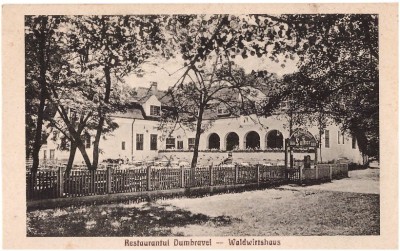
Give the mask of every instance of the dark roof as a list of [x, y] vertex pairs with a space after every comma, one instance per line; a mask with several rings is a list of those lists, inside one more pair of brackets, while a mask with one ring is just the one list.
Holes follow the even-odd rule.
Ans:
[[127, 112], [121, 113], [117, 113], [113, 115], [114, 117], [125, 118], [140, 119], [144, 119], [143, 112], [143, 110], [139, 108], [131, 108], [126, 111]]
[[136, 94], [133, 98], [133, 100], [141, 104], [145, 103], [152, 95], [155, 95], [160, 102], [164, 105], [168, 105], [170, 99], [167, 95], [166, 97], [166, 91], [156, 90], [156, 92], [154, 94], [153, 92], [150, 86], [149, 88], [144, 87], [139, 87], [135, 89], [136, 93]]
[[112, 115], [115, 117], [124, 118], [141, 119], [145, 119], [146, 116], [144, 111], [142, 105], [134, 101], [132, 101], [128, 106], [126, 111], [124, 112], [118, 112]]

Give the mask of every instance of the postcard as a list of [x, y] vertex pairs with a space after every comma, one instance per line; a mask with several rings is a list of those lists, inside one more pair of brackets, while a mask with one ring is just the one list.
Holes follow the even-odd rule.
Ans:
[[398, 248], [398, 242], [398, 95], [398, 4], [305, 4], [193, 4], [93, 5], [3, 5], [3, 228], [4, 248], [133, 249], [225, 249]]

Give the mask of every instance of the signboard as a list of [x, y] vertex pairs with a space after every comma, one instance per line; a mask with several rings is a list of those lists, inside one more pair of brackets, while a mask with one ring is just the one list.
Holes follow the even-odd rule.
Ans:
[[317, 142], [313, 135], [309, 132], [305, 130], [299, 129], [298, 129], [291, 135], [289, 141], [289, 145], [292, 147], [298, 147], [302, 148], [311, 147], [317, 147]]

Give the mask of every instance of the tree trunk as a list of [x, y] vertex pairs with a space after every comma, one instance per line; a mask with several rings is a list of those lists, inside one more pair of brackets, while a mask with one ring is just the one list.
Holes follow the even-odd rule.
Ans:
[[198, 156], [200, 137], [202, 132], [201, 130], [202, 122], [202, 118], [204, 111], [204, 106], [202, 105], [199, 110], [197, 122], [196, 126], [195, 145], [194, 143], [193, 155], [191, 165], [191, 174], [192, 172], [191, 178], [191, 182], [192, 186], [194, 186], [195, 180], [195, 169], [197, 165]]
[[77, 147], [81, 153], [85, 162], [85, 163], [89, 170], [95, 170], [92, 165], [88, 155], [86, 151], [86, 149], [82, 142], [76, 142], [77, 146]]
[[75, 142], [73, 141], [71, 141], [70, 153], [67, 165], [65, 172], [66, 175], [70, 175], [69, 174], [72, 169], [75, 156], [77, 148], [77, 146]]
[[35, 139], [33, 147], [32, 156], [33, 158], [32, 173], [36, 174], [39, 166], [39, 157], [40, 149], [42, 145], [42, 129], [44, 117], [45, 104], [47, 95], [46, 84], [46, 79], [47, 63], [45, 58], [46, 52], [46, 39], [47, 37], [45, 31], [47, 23], [47, 17], [43, 17], [42, 22], [42, 26], [41, 31], [38, 36], [39, 43], [38, 46], [38, 61], [39, 65], [40, 73], [38, 81], [41, 89], [40, 92], [40, 101], [36, 126], [35, 135]]
[[197, 121], [196, 128], [195, 143], [194, 147], [192, 160], [191, 164], [191, 168], [196, 168], [198, 158], [199, 144], [201, 134], [202, 118], [204, 110], [205, 109], [201, 107], [199, 111], [199, 117]]
[[46, 100], [45, 95], [41, 95], [43, 91], [41, 91], [40, 103], [39, 106], [37, 122], [36, 124], [35, 137], [32, 154], [33, 162], [31, 172], [36, 174], [37, 171], [39, 166], [39, 155], [42, 144], [42, 129], [44, 113], [45, 101]]
[[93, 159], [92, 166], [93, 170], [96, 170], [98, 165], [99, 157], [99, 147], [102, 131], [102, 130], [104, 123], [104, 117], [101, 117], [99, 120], [94, 142], [93, 143]]
[[[93, 143], [93, 155], [92, 170], [96, 170], [98, 165], [99, 159], [99, 147], [101, 136], [103, 132], [103, 128], [105, 120], [105, 116], [104, 111], [100, 103], [99, 112], [99, 122], [97, 127], [95, 139]], [[105, 89], [104, 103], [108, 105], [110, 97], [111, 89], [111, 80], [110, 69], [107, 65], [105, 68], [104, 66], [104, 73], [106, 81]]]

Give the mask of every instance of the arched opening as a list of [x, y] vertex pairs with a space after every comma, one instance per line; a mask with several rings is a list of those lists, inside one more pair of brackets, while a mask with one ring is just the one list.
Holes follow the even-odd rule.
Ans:
[[208, 142], [208, 149], [220, 149], [220, 138], [218, 134], [214, 133], [210, 134]]
[[267, 143], [266, 141], [267, 148], [280, 149], [284, 148], [283, 147], [283, 136], [281, 132], [277, 130], [271, 130], [267, 135]]
[[238, 134], [232, 132], [228, 134], [226, 138], [226, 149], [227, 151], [231, 151], [239, 146], [239, 138]]
[[246, 137], [245, 148], [247, 149], [251, 149], [260, 148], [260, 137], [258, 133], [254, 131], [250, 131], [252, 132], [247, 133]]

